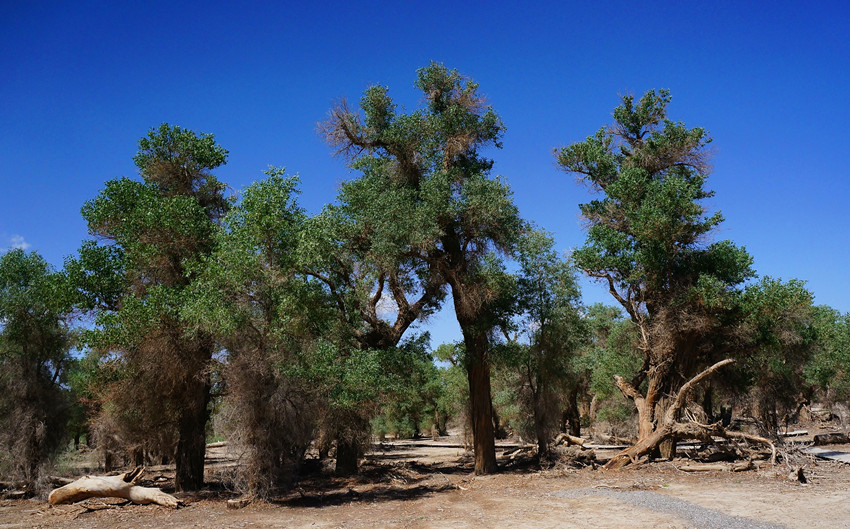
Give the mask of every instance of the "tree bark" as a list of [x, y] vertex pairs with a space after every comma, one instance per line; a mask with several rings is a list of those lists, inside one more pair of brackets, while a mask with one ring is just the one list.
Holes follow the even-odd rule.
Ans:
[[675, 458], [677, 453], [677, 443], [675, 439], [668, 437], [659, 443], [658, 449], [660, 457], [663, 459], [671, 460]]
[[135, 485], [144, 470], [144, 467], [137, 467], [132, 471], [116, 476], [85, 476], [67, 485], [58, 488], [52, 491], [49, 496], [49, 504], [54, 505], [75, 502], [94, 497], [113, 497], [126, 499], [138, 504], [146, 504], [153, 503], [175, 509], [179, 503], [178, 499], [155, 488], [143, 487]]
[[344, 439], [337, 438], [336, 456], [335, 473], [341, 476], [345, 476], [357, 474], [360, 451], [359, 447], [356, 442]]
[[710, 380], [707, 385], [703, 394], [702, 405], [703, 410], [706, 415], [707, 422], [712, 423], [715, 421], [714, 417], [713, 398], [713, 385]]
[[138, 447], [132, 450], [132, 455], [133, 465], [136, 467], [143, 466], [145, 462], [145, 452], [144, 448]]
[[580, 437], [581, 433], [581, 426], [580, 419], [581, 417], [578, 406], [578, 387], [572, 389], [568, 395], [567, 402], [567, 406], [564, 412], [565, 426], [568, 426], [563, 430], [570, 435], [576, 437]]
[[[201, 489], [204, 484], [204, 463], [206, 447], [206, 425], [209, 417], [208, 406], [211, 387], [208, 374], [199, 374], [187, 381], [186, 405], [181, 411], [178, 428], [179, 436], [175, 456], [176, 469], [175, 484], [176, 491], [192, 491]], [[201, 373], [200, 369], [194, 373]]]
[[[474, 470], [476, 475], [490, 474], [497, 471], [491, 395], [490, 367], [487, 357], [487, 337], [479, 333], [465, 340], [468, 358], [467, 363], [467, 370], [470, 393], [470, 417], [472, 425], [474, 457]], [[470, 333], [464, 333], [466, 337]]]
[[534, 418], [535, 428], [535, 432], [537, 440], [538, 450], [538, 455], [541, 461], [549, 456], [549, 444], [548, 433], [543, 422], [539, 409], [535, 414]]

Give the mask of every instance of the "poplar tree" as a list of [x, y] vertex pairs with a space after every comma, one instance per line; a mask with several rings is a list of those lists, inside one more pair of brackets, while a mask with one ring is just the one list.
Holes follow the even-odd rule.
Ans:
[[[706, 188], [710, 136], [702, 127], [691, 128], [667, 118], [667, 107], [671, 99], [668, 91], [649, 91], [637, 101], [631, 96], [622, 97], [622, 104], [614, 110], [614, 125], [603, 128], [584, 141], [556, 151], [557, 162], [564, 171], [572, 173], [602, 197], [580, 206], [582, 215], [589, 227], [586, 243], [572, 254], [578, 268], [601, 281], [639, 329], [639, 349], [644, 363], [632, 380], [615, 377], [619, 390], [635, 403], [639, 417], [638, 445], [647, 441], [662, 424], [671, 399], [704, 365], [717, 343], [715, 337], [723, 329], [724, 315], [735, 305], [743, 282], [754, 275], [751, 258], [744, 249], [728, 241], [708, 242], [711, 234], [723, 220], [719, 211], [709, 215], [702, 202], [715, 194]], [[611, 466], [627, 459], [619, 457]]]
[[67, 321], [71, 312], [70, 297], [66, 295], [61, 274], [54, 272], [45, 260], [35, 252], [28, 253], [20, 249], [13, 249], [0, 256], [0, 475], [22, 480], [31, 491], [38, 484], [40, 466], [56, 453], [65, 437], [65, 424], [69, 409], [69, 394], [63, 387], [71, 358], [72, 335]]
[[385, 255], [424, 265], [423, 269], [449, 287], [465, 343], [476, 473], [490, 473], [496, 470], [490, 383], [490, 344], [488, 335], [497, 321], [501, 294], [484, 258], [493, 253], [511, 253], [523, 226], [506, 183], [489, 175], [494, 163], [481, 154], [482, 149], [499, 146], [505, 126], [478, 91], [478, 85], [440, 64], [434, 63], [417, 71], [416, 85], [427, 101], [424, 108], [408, 113], [399, 110], [384, 86], [372, 86], [360, 100], [360, 114], [343, 102], [331, 110], [330, 118], [321, 127], [327, 141], [363, 175], [356, 180], [367, 215], [372, 217], [370, 237], [380, 242]]
[[85, 244], [79, 258], [70, 262], [85, 306], [97, 312], [97, 325], [88, 342], [103, 354], [119, 355], [122, 366], [122, 378], [111, 393], [115, 411], [134, 432], [141, 447], [152, 438], [177, 438], [173, 453], [177, 469], [175, 485], [178, 490], [196, 490], [203, 485], [205, 438], [210, 390], [209, 366], [216, 344], [208, 332], [187, 333], [188, 324], [181, 315], [187, 289], [196, 278], [188, 265], [213, 251], [217, 224], [229, 208], [230, 200], [224, 196], [225, 187], [210, 172], [225, 163], [228, 152], [216, 143], [213, 136], [163, 124], [139, 140], [139, 150], [134, 160], [143, 181], [122, 178], [109, 181], [99, 195], [86, 203], [81, 211], [94, 241]]

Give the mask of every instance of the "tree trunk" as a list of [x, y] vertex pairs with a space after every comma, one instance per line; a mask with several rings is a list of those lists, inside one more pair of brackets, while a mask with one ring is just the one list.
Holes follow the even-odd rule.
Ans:
[[540, 460], [547, 458], [549, 454], [549, 441], [546, 428], [539, 413], [535, 413], [534, 421], [535, 423], [535, 432], [537, 440], [538, 450], [538, 455]]
[[706, 419], [708, 423], [713, 423], [715, 419], [714, 420], [713, 401], [713, 385], [710, 380], [707, 385], [703, 394], [702, 405], [703, 410], [706, 415]]
[[358, 464], [360, 453], [360, 449], [356, 442], [350, 440], [338, 438], [337, 439], [335, 474], [342, 476], [355, 475], [358, 471]]
[[564, 412], [565, 425], [564, 432], [576, 437], [580, 437], [581, 433], [580, 413], [578, 406], [578, 387], [572, 389], [568, 395], [567, 402], [567, 406]]
[[144, 448], [138, 447], [132, 450], [132, 458], [134, 467], [144, 466], [145, 460], [145, 452]]
[[103, 453], [104, 457], [104, 472], [111, 472], [115, 467], [114, 457], [114, 453], [110, 449], [106, 448]]
[[588, 416], [590, 421], [590, 424], [594, 424], [597, 420], [598, 412], [601, 404], [599, 400], [595, 394], [591, 399], [589, 406], [588, 412]]
[[448, 436], [447, 427], [447, 414], [443, 412], [435, 411], [435, 423], [438, 435], [443, 436]]
[[451, 289], [457, 320], [463, 334], [466, 357], [465, 361], [469, 386], [470, 404], [470, 422], [472, 426], [475, 474], [479, 475], [497, 472], [491, 391], [490, 369], [488, 349], [489, 345], [488, 333], [492, 329], [491, 316], [486, 305], [488, 294], [486, 286], [470, 270], [471, 266], [456, 234], [451, 231], [441, 238], [447, 254], [440, 265], [444, 276]]
[[664, 459], [671, 460], [676, 457], [677, 449], [677, 443], [675, 439], [668, 437], [659, 444], [658, 449], [660, 457]]
[[474, 456], [474, 470], [476, 475], [490, 474], [497, 471], [491, 395], [490, 367], [487, 357], [487, 337], [479, 332], [465, 340], [468, 358], [467, 363], [467, 370], [470, 394], [470, 418], [472, 427]]
[[186, 406], [181, 412], [179, 423], [179, 436], [175, 456], [176, 469], [175, 486], [176, 491], [190, 491], [202, 489], [204, 482], [204, 464], [206, 445], [206, 426], [209, 414], [207, 408], [210, 395], [210, 383], [208, 375], [199, 375], [187, 382]]

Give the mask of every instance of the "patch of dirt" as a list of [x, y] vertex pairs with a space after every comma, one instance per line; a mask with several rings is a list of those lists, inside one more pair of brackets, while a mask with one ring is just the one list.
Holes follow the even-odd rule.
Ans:
[[[512, 529], [609, 527], [648, 528], [688, 528], [696, 526], [691, 511], [704, 514], [708, 508], [722, 520], [734, 519], [742, 527], [804, 527], [811, 529], [850, 526], [850, 506], [846, 492], [850, 486], [850, 465], [810, 459], [803, 465], [808, 484], [788, 480], [789, 468], [779, 465], [755, 471], [686, 473], [677, 469], [676, 462], [651, 463], [635, 469], [612, 471], [558, 467], [538, 471], [531, 460], [500, 461], [506, 469], [496, 476], [472, 476], [472, 460], [460, 445], [427, 441], [385, 442], [366, 458], [360, 476], [339, 479], [319, 470], [299, 479], [288, 492], [268, 503], [256, 502], [237, 510], [228, 510], [226, 500], [237, 497], [214, 481], [227, 459], [216, 452], [209, 469], [213, 487], [196, 494], [177, 494], [186, 505], [178, 510], [129, 504], [121, 500], [93, 499], [71, 505], [50, 507], [44, 500], [0, 500], [0, 528], [229, 528], [456, 528], [507, 527]], [[146, 485], [167, 488], [173, 472], [161, 467], [148, 472]], [[632, 501], [635, 496], [683, 501]], [[703, 526], [714, 527], [708, 519]]]

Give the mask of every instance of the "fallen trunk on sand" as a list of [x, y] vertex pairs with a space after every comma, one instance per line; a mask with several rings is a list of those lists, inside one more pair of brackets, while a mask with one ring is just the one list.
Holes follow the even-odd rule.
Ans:
[[143, 472], [145, 467], [137, 467], [133, 470], [117, 476], [85, 476], [73, 482], [52, 491], [49, 496], [49, 504], [54, 505], [75, 502], [94, 497], [112, 497], [126, 499], [138, 504], [147, 504], [154, 503], [165, 507], [176, 508], [180, 503], [178, 499], [173, 496], [163, 492], [157, 488], [143, 487], [135, 484]]

